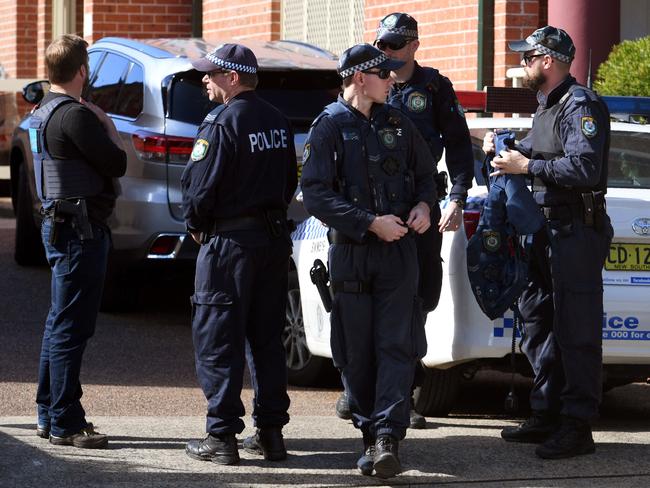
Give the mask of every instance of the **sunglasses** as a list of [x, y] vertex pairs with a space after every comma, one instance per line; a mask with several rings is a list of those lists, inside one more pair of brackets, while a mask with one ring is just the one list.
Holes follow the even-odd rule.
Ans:
[[215, 76], [219, 74], [226, 74], [231, 72], [231, 70], [223, 69], [218, 69], [210, 72], [207, 74], [211, 77]]
[[379, 50], [384, 51], [388, 48], [393, 51], [397, 51], [403, 49], [405, 46], [413, 41], [412, 39], [405, 39], [398, 42], [389, 42], [381, 40], [376, 40], [375, 45]]
[[386, 69], [381, 69], [377, 71], [363, 71], [363, 73], [368, 74], [375, 75], [379, 77], [380, 79], [385, 80], [389, 78], [390, 76], [390, 70]]
[[529, 65], [531, 61], [535, 58], [540, 57], [546, 55], [544, 54], [524, 54], [522, 57], [522, 59], [526, 65]]

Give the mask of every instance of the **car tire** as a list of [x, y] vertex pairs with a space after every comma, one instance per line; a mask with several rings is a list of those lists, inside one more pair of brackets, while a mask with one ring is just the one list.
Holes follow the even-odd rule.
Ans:
[[424, 373], [422, 384], [415, 389], [414, 394], [414, 406], [416, 411], [425, 416], [430, 417], [442, 417], [448, 415], [453, 407], [460, 388], [461, 376], [461, 371], [457, 368], [442, 369], [428, 368], [424, 368]]
[[15, 214], [16, 214], [15, 244], [14, 255], [15, 262], [22, 266], [34, 266], [46, 264], [45, 254], [39, 229], [34, 218], [33, 212], [31, 191], [29, 187], [29, 182], [24, 164], [21, 164], [19, 168]]
[[125, 271], [123, 265], [110, 254], [109, 256], [104, 283], [102, 298], [100, 304], [100, 311], [107, 313], [118, 313], [129, 312], [135, 310], [139, 296], [139, 289], [136, 277]]
[[292, 269], [289, 273], [289, 281], [286, 311], [286, 319], [285, 328], [282, 335], [282, 341], [285, 348], [287, 360], [288, 380], [290, 384], [298, 386], [314, 386], [323, 382], [325, 378], [329, 378], [332, 367], [331, 360], [312, 355], [308, 348], [305, 335], [299, 285], [296, 271]]

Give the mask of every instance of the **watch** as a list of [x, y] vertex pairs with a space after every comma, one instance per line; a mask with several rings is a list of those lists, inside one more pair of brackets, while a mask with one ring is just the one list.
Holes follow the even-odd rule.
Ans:
[[463, 200], [459, 199], [452, 199], [451, 201], [457, 204], [457, 205], [462, 211], [465, 207], [465, 203]]

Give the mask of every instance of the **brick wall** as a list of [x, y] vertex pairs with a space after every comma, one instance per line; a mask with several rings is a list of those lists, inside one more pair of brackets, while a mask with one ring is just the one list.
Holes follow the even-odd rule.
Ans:
[[227, 2], [223, 0], [203, 0], [203, 38], [217, 40], [236, 39], [276, 40], [280, 39], [280, 29], [281, 0], [243, 0]]
[[422, 0], [390, 3], [383, 0], [366, 0], [364, 37], [367, 42], [372, 42], [375, 38], [376, 29], [380, 19], [394, 11], [407, 12], [418, 21], [420, 44], [416, 57], [420, 64], [435, 67], [451, 79], [457, 89], [475, 89], [477, 74], [477, 48], [478, 2], [474, 0]]
[[[540, 26], [540, 0], [495, 0], [494, 13], [494, 85], [499, 86], [511, 86], [511, 82], [506, 77], [506, 71], [510, 68], [519, 66], [521, 56], [517, 53], [510, 51], [507, 45], [508, 41], [523, 39]], [[541, 15], [545, 16], [544, 9]]]
[[35, 3], [29, 0], [0, 0], [0, 38], [0, 61], [8, 77], [30, 77], [35, 75], [36, 67], [34, 60], [36, 49], [36, 25], [37, 7]]
[[52, 0], [38, 0], [37, 5], [37, 28], [36, 49], [37, 53], [36, 57], [37, 71], [36, 76], [42, 78], [46, 78], [47, 76], [44, 57], [45, 51], [52, 40]]
[[84, 15], [83, 34], [87, 41], [91, 43], [107, 36], [114, 36], [134, 38], [153, 38], [186, 37], [191, 36], [191, 28], [192, 0], [132, 0], [128, 3], [124, 2], [100, 0], [84, 0]]

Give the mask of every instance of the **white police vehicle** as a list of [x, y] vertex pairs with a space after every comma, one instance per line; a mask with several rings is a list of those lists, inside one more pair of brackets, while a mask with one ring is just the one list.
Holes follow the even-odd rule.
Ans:
[[[650, 124], [643, 125], [644, 118], [629, 117], [629, 113], [650, 114], [650, 99], [629, 99], [618, 97], [607, 100], [613, 116], [609, 168], [608, 211], [616, 234], [603, 270], [604, 290], [604, 311], [602, 327], [605, 388], [650, 378]], [[425, 415], [434, 416], [446, 415], [453, 406], [462, 378], [471, 378], [478, 369], [509, 369], [513, 328], [512, 314], [491, 322], [480, 310], [471, 291], [467, 275], [465, 250], [468, 238], [475, 231], [486, 190], [479, 180], [471, 190], [464, 216], [464, 230], [444, 235], [442, 251], [444, 274], [441, 298], [436, 310], [428, 314], [426, 325], [428, 351], [422, 361], [426, 372], [422, 386], [416, 390], [416, 409]], [[329, 316], [324, 310], [316, 288], [311, 282], [309, 272], [316, 258], [327, 262], [326, 228], [313, 217], [299, 225], [293, 234], [295, 273], [292, 277], [285, 337], [291, 382], [306, 385], [315, 382], [331, 358]], [[514, 130], [519, 140], [532, 126], [531, 117], [489, 118], [468, 118], [477, 163], [483, 160], [482, 139], [487, 129], [504, 128]], [[486, 107], [485, 94], [459, 93], [462, 105]], [[516, 361], [519, 372], [530, 371], [526, 360]], [[515, 110], [492, 107], [489, 112], [511, 112]]]

